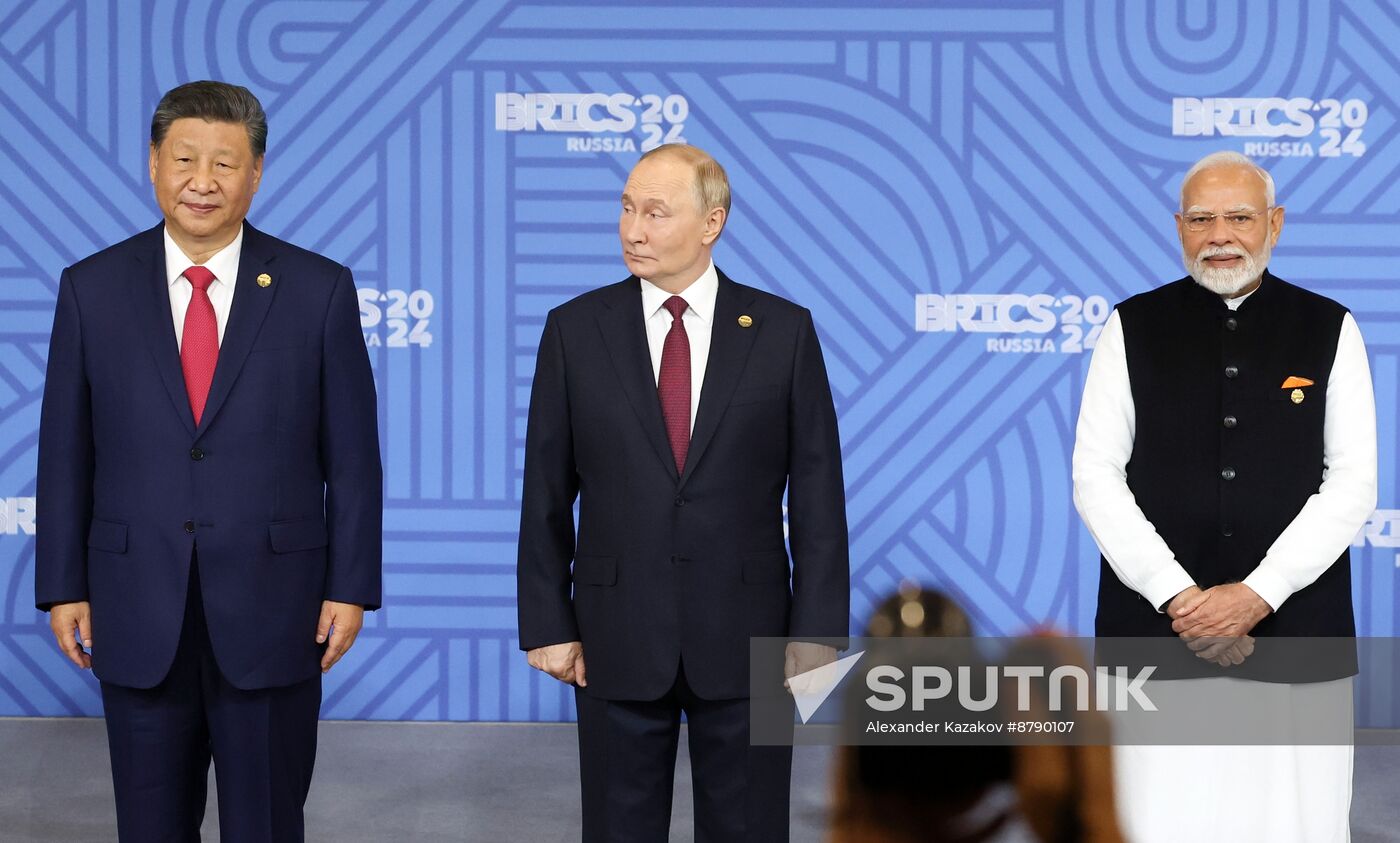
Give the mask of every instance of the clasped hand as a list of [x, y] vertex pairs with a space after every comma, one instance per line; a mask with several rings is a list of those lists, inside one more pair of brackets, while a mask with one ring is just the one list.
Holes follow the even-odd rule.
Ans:
[[1175, 596], [1166, 608], [1166, 613], [1173, 619], [1172, 628], [1198, 657], [1222, 666], [1239, 665], [1254, 651], [1254, 640], [1248, 633], [1273, 610], [1249, 587], [1241, 583], [1227, 583], [1203, 590], [1194, 585]]

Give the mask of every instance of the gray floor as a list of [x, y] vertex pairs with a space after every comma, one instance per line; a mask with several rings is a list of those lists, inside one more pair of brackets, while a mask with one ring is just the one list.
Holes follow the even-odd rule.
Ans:
[[[506, 840], [552, 843], [578, 840], [577, 738], [571, 725], [445, 724], [323, 722], [315, 781], [307, 806], [308, 840], [347, 843], [390, 841], [397, 843], [498, 843]], [[0, 841], [80, 843], [115, 840], [112, 799], [104, 729], [100, 719], [0, 719]], [[1352, 825], [1354, 842], [1400, 841], [1400, 746], [1357, 747]], [[830, 750], [800, 746], [795, 750], [792, 843], [818, 843], [822, 838]], [[672, 836], [674, 843], [692, 840], [688, 764], [683, 743], [677, 771]], [[204, 839], [217, 842], [217, 809], [212, 797]]]
[[[322, 722], [314, 783], [307, 805], [307, 841], [425, 843], [577, 842], [579, 811], [576, 731], [572, 725]], [[0, 842], [65, 841], [72, 843], [115, 840], [115, 821], [105, 731], [101, 720], [0, 718]], [[797, 746], [794, 757], [792, 843], [819, 843], [823, 824], [829, 749]], [[692, 841], [691, 784], [683, 730], [673, 807], [672, 841]], [[203, 840], [219, 841], [213, 780]]]

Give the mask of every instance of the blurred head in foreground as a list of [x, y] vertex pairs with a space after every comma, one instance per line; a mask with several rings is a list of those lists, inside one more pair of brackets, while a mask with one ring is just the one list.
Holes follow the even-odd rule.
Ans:
[[[1005, 837], [1002, 830], [1014, 821], [1013, 758], [1007, 746], [843, 746], [838, 755], [831, 843], [898, 843], [933, 840], [972, 843], [1032, 838]], [[877, 607], [866, 625], [865, 636], [873, 638], [971, 637], [969, 617], [953, 599], [938, 591], [906, 584]]]
[[[830, 843], [913, 843], [917, 841], [946, 841], [950, 843], [1011, 843], [1015, 841], [1121, 843], [1113, 806], [1111, 765], [1108, 746], [988, 745], [850, 745], [839, 748], [836, 770]], [[865, 629], [867, 638], [972, 638], [972, 626], [968, 615], [948, 594], [907, 583], [877, 606]], [[1013, 647], [1019, 658], [1079, 660], [1073, 643], [1040, 634]]]

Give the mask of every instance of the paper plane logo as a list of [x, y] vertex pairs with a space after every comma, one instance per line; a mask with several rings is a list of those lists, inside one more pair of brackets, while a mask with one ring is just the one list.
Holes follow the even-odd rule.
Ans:
[[807, 723], [863, 655], [865, 651], [860, 651], [831, 663], [794, 676], [788, 679], [787, 683], [795, 702], [802, 723]]

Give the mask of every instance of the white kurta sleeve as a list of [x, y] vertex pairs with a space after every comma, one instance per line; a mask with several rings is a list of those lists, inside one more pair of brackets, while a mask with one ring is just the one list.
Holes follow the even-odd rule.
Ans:
[[1195, 583], [1142, 512], [1126, 482], [1126, 467], [1133, 450], [1136, 420], [1120, 316], [1115, 309], [1098, 340], [1091, 359], [1078, 418], [1072, 461], [1073, 495], [1075, 506], [1105, 559], [1122, 582], [1146, 598], [1159, 612], [1174, 596]]
[[1375, 402], [1366, 349], [1356, 321], [1348, 312], [1344, 317], [1326, 393], [1323, 445], [1324, 468], [1319, 488], [1270, 547], [1261, 563], [1242, 581], [1276, 610], [1291, 595], [1315, 581], [1349, 546], [1375, 508], [1377, 500], [1377, 452]]

